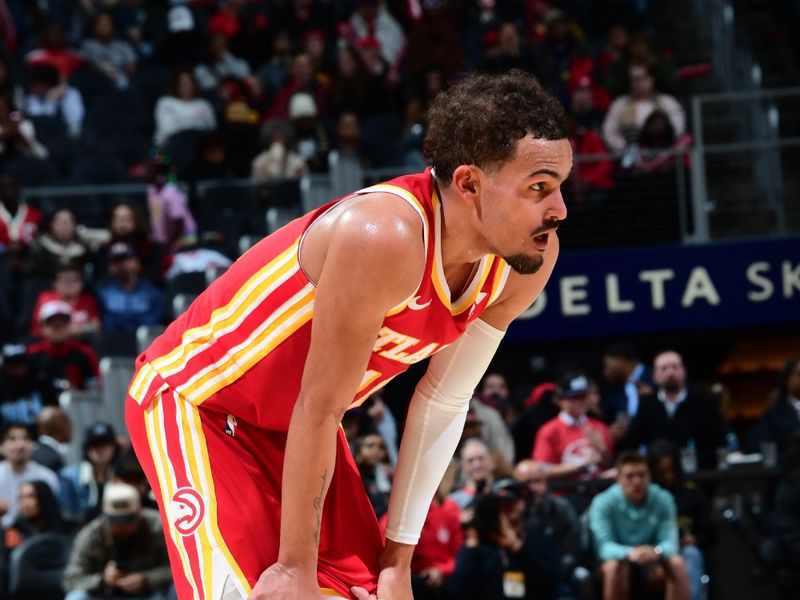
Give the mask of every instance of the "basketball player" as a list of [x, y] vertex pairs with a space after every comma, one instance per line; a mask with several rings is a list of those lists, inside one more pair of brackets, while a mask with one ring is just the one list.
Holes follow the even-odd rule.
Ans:
[[[459, 440], [470, 398], [508, 326], [541, 293], [559, 254], [555, 228], [567, 215], [560, 188], [573, 163], [560, 105], [530, 75], [516, 71], [499, 76], [473, 75], [437, 97], [430, 110], [425, 152], [433, 169], [364, 189], [296, 220], [254, 246], [220, 277], [139, 357], [125, 410], [132, 441], [159, 502], [179, 598], [305, 600], [323, 597], [411, 600], [409, 563], [432, 497]], [[345, 410], [360, 403], [409, 365], [430, 357], [431, 361], [410, 402], [390, 503], [385, 545], [339, 423]]]

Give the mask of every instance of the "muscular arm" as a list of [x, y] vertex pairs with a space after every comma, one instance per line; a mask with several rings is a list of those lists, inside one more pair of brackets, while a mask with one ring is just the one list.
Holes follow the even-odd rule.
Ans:
[[[339, 213], [325, 235], [324, 250], [309, 248], [313, 255], [307, 262], [313, 270], [319, 269], [310, 347], [299, 396], [290, 421], [284, 464], [279, 564], [300, 569], [306, 575], [315, 577], [323, 503], [335, 464], [335, 441], [341, 417], [357, 391], [386, 311], [406, 298], [415, 290], [424, 269], [424, 252], [419, 219], [394, 199], [389, 207], [378, 198], [369, 203], [354, 201], [351, 208]], [[394, 273], [392, 278], [384, 276], [388, 272]]]

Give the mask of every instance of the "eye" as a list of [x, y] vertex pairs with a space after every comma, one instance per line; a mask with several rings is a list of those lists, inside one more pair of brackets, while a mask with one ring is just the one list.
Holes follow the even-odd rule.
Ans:
[[544, 183], [542, 182], [538, 182], [531, 185], [530, 189], [537, 192], [541, 192], [545, 191], [546, 187]]

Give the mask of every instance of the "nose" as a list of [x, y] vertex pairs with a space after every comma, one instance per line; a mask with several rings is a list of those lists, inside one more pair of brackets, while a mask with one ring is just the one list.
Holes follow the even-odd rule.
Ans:
[[567, 209], [560, 187], [557, 191], [550, 195], [550, 207], [549, 205], [545, 216], [545, 220], [550, 220], [555, 219], [562, 222], [567, 216]]

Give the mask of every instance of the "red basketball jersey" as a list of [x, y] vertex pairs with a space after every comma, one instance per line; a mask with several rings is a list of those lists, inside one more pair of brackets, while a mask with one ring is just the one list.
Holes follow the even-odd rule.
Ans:
[[356, 195], [371, 192], [387, 192], [410, 204], [423, 220], [426, 266], [420, 285], [413, 295], [386, 314], [360, 387], [352, 403], [354, 407], [406, 369], [452, 343], [500, 294], [510, 271], [504, 260], [491, 254], [480, 261], [462, 295], [452, 302], [441, 263], [441, 207], [430, 170], [420, 174], [405, 176], [360, 191], [333, 202], [290, 223], [251, 248], [191, 304], [137, 360], [138, 371], [128, 392], [140, 405], [146, 406], [153, 394], [168, 387], [193, 404], [226, 412], [263, 428], [286, 431], [299, 390], [309, 345], [314, 309], [315, 287], [299, 264], [299, 247], [307, 227], [334, 205]]

